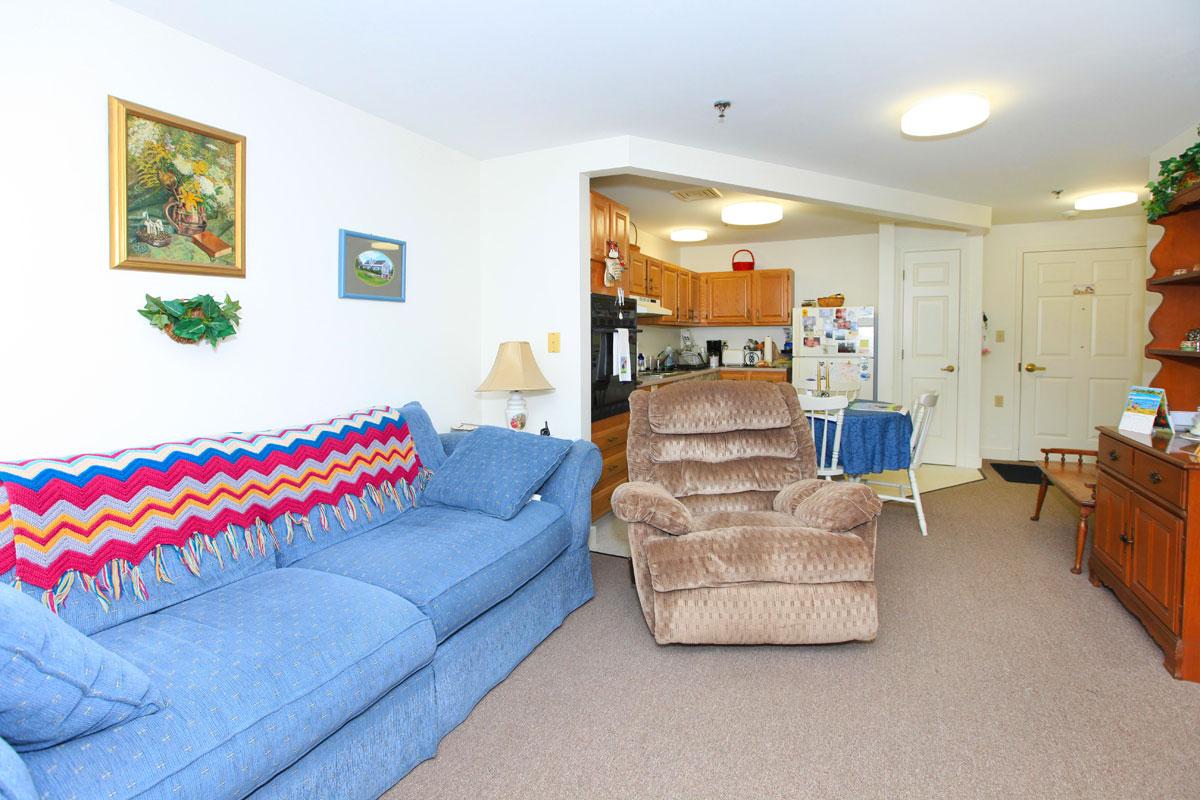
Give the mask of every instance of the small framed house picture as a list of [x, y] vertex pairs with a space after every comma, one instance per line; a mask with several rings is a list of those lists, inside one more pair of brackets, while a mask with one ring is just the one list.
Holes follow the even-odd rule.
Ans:
[[399, 240], [341, 229], [339, 247], [339, 297], [348, 298], [405, 302], [406, 242]]
[[242, 136], [109, 96], [111, 268], [245, 278], [245, 140]]

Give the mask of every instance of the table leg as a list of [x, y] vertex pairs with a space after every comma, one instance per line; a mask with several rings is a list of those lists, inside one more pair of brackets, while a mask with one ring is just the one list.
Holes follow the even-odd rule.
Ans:
[[1093, 511], [1093, 507], [1083, 506], [1080, 511], [1080, 518], [1077, 532], [1076, 547], [1076, 555], [1074, 565], [1070, 572], [1080, 575], [1081, 571], [1083, 554], [1085, 546], [1088, 525], [1087, 522]]
[[1037, 522], [1040, 518], [1040, 514], [1047, 491], [1048, 487], [1048, 478], [1043, 474], [1036, 502], [1035, 511], [1033, 515], [1030, 519]]

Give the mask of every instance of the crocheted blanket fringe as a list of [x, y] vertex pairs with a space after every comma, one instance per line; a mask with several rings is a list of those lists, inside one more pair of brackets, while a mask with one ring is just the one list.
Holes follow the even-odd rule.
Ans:
[[[270, 521], [260, 518], [240, 529], [231, 524], [222, 531], [209, 535], [197, 531], [181, 545], [157, 545], [153, 551], [154, 578], [157, 583], [174, 584], [167, 565], [166, 553], [173, 550], [186, 571], [199, 578], [205, 557], [215, 560], [220, 570], [225, 566], [218, 539], [224, 538], [230, 558], [237, 562], [244, 552], [250, 558], [264, 557], [294, 543], [298, 527], [310, 541], [317, 541], [309, 516], [288, 512]], [[108, 612], [113, 603], [128, 595], [144, 602], [150, 595], [139, 565], [124, 559], [113, 559], [94, 576], [75, 569], [66, 570], [52, 589], [42, 590], [42, 604], [55, 614], [76, 587], [94, 596], [104, 611]], [[368, 522], [373, 520], [372, 504], [382, 514], [389, 501], [400, 513], [417, 506], [418, 493], [427, 483], [433, 472], [422, 466], [418, 472], [418, 490], [402, 479], [394, 482], [382, 481], [379, 487], [368, 485], [360, 496], [348, 494], [343, 498], [346, 513], [352, 523], [357, 521], [360, 508]], [[319, 504], [316, 509], [322, 533], [330, 530], [329, 511], [344, 532], [349, 529], [341, 510], [336, 504]], [[281, 520], [284, 527], [284, 540], [281, 546], [275, 526]], [[21, 590], [22, 582], [17, 578], [12, 585]]]

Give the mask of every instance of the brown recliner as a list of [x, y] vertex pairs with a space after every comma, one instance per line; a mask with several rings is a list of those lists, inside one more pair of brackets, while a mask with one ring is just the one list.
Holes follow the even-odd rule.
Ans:
[[647, 623], [658, 643], [769, 644], [826, 643], [875, 639], [878, 623], [874, 571], [876, 527], [882, 504], [873, 490], [863, 484], [817, 480], [814, 443], [793, 386], [778, 383], [718, 381], [681, 383], [632, 393], [627, 451], [630, 482], [619, 487], [611, 499], [615, 515], [627, 523], [636, 586]]

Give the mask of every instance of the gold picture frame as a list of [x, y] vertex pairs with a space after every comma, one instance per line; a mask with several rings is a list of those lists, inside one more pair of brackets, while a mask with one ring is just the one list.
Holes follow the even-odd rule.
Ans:
[[117, 98], [109, 95], [110, 213], [110, 266], [114, 269], [245, 277], [245, 137]]

